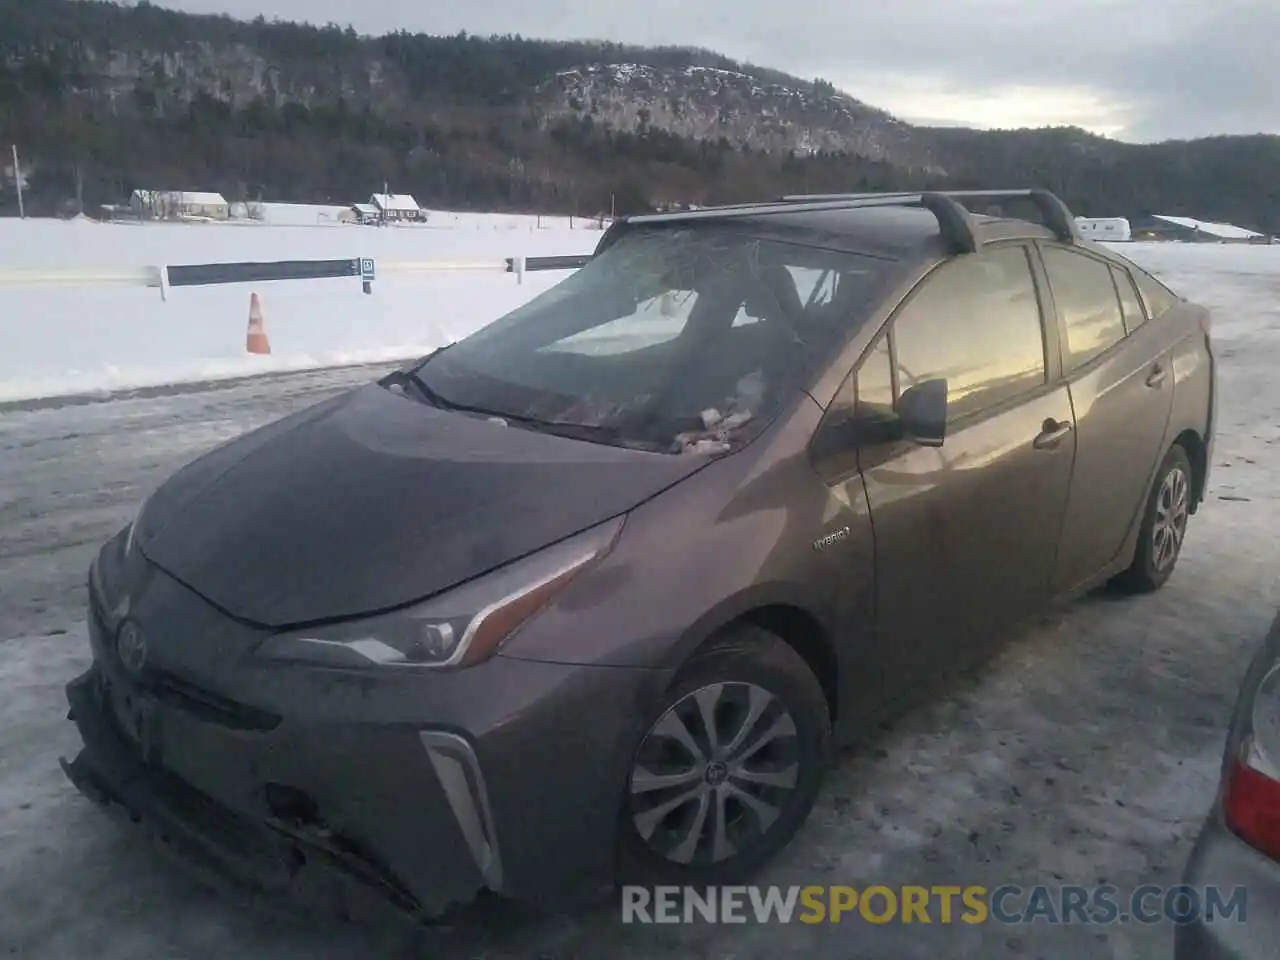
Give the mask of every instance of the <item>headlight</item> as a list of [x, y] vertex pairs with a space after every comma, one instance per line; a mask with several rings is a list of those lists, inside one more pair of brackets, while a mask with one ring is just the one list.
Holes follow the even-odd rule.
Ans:
[[346, 668], [433, 668], [470, 666], [493, 655], [515, 631], [548, 604], [576, 575], [608, 552], [623, 526], [622, 517], [600, 525], [415, 606], [389, 614], [350, 622], [272, 635], [255, 652], [260, 659]]

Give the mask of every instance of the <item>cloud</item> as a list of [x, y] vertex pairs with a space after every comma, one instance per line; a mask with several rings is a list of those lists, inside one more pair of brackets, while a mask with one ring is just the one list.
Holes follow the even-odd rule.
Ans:
[[708, 0], [695, 4], [672, 0], [601, 4], [596, 0], [485, 0], [484, 4], [424, 3], [416, 0], [164, 0], [177, 9], [351, 24], [360, 32], [509, 33], [558, 39], [597, 38], [644, 44], [691, 44], [807, 77], [823, 76], [859, 99], [904, 117], [920, 116], [984, 126], [1035, 126], [1071, 123], [1124, 139], [1143, 141], [1231, 133], [1280, 132], [1280, 92], [1273, 50], [1280, 33], [1280, 5], [1273, 0], [968, 0], [845, 0], [837, 5], [826, 0]]

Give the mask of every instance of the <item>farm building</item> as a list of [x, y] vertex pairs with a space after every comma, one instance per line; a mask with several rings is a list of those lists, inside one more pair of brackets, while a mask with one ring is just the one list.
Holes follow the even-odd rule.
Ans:
[[172, 191], [134, 190], [129, 205], [140, 219], [174, 219], [190, 217], [224, 220], [230, 217], [230, 206], [224, 197], [219, 193]]
[[428, 212], [422, 209], [411, 195], [401, 195], [386, 193], [372, 195], [369, 205], [375, 208], [380, 219], [391, 221], [426, 221]]
[[355, 203], [350, 209], [351, 217], [355, 222], [364, 224], [375, 223], [381, 219], [381, 214], [379, 208], [373, 204]]
[[1112, 218], [1093, 218], [1077, 217], [1076, 222], [1081, 234], [1087, 238], [1099, 241], [1128, 241], [1132, 238], [1130, 225], [1127, 219], [1118, 217]]
[[1188, 217], [1164, 215], [1153, 215], [1149, 220], [1140, 224], [1137, 232], [1142, 239], [1160, 239], [1190, 242], [1202, 242], [1267, 243], [1269, 238], [1258, 232], [1230, 224], [1208, 221], [1203, 221]]

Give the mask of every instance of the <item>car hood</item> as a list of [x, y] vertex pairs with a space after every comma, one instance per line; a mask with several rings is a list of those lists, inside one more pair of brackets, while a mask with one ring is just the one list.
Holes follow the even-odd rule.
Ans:
[[422, 599], [624, 512], [706, 465], [708, 458], [647, 453], [542, 434], [437, 409], [369, 384], [235, 439], [180, 469], [151, 496], [137, 522], [137, 546], [150, 561], [233, 616], [268, 627], [283, 627], [380, 611]]

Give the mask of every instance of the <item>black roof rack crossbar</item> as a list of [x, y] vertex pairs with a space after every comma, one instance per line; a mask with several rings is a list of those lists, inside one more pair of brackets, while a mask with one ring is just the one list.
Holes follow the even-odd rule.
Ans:
[[[1037, 208], [1045, 224], [1063, 243], [1076, 243], [1080, 237], [1074, 218], [1066, 204], [1051, 191], [1041, 188], [1025, 189], [938, 191], [933, 195], [951, 198], [957, 201], [996, 201], [1004, 199], [1029, 199]], [[782, 198], [783, 202], [796, 203], [828, 202], [844, 199], [855, 201], [873, 197], [902, 198], [921, 196], [920, 194], [900, 193], [850, 193], [837, 194], [787, 195]]]
[[1080, 237], [1073, 217], [1064, 203], [1050, 191], [1034, 188], [1016, 190], [901, 192], [795, 195], [787, 195], [777, 200], [629, 217], [624, 222], [635, 224], [696, 220], [706, 220], [803, 212], [816, 212], [890, 206], [923, 208], [933, 212], [945, 241], [958, 253], [973, 253], [981, 246], [972, 212], [960, 201], [1015, 199], [1028, 199], [1034, 203], [1048, 228], [1064, 243], [1076, 243]]
[[903, 192], [873, 192], [851, 193], [809, 194], [793, 194], [781, 196], [778, 202], [785, 202], [789, 203], [840, 200], [853, 200], [880, 198], [913, 197], [920, 195], [920, 191], [905, 191]]
[[961, 204], [941, 194], [903, 193], [899, 194], [870, 193], [853, 195], [832, 195], [815, 199], [803, 198], [715, 207], [661, 214], [641, 215], [627, 218], [627, 223], [637, 224], [693, 220], [707, 220], [803, 212], [817, 212], [879, 207], [918, 207], [930, 210], [938, 220], [940, 230], [949, 246], [959, 253], [975, 252], [979, 245], [972, 217]]
[[960, 191], [948, 192], [947, 195], [958, 199], [991, 200], [1026, 198], [1034, 204], [1042, 216], [1044, 223], [1062, 243], [1072, 244], [1079, 240], [1080, 236], [1074, 217], [1065, 203], [1051, 191], [1041, 188], [988, 191]]

